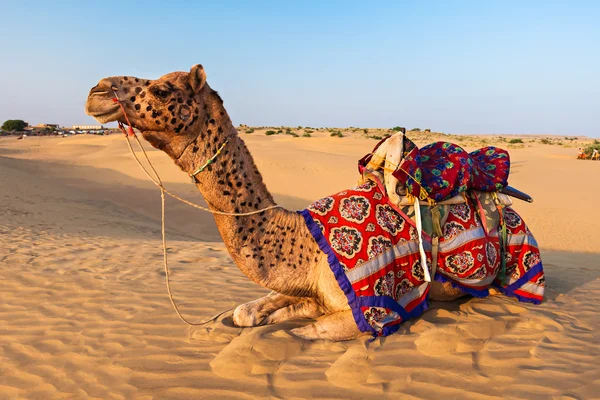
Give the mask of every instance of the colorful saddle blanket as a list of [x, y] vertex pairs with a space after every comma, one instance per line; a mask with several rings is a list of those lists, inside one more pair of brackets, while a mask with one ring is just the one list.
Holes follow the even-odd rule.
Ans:
[[[402, 322], [420, 315], [428, 308], [427, 298], [431, 283], [425, 281], [420, 259], [417, 230], [414, 222], [401, 209], [390, 203], [382, 182], [368, 181], [360, 185], [317, 201], [301, 212], [310, 231], [322, 251], [327, 254], [330, 267], [347, 298], [357, 325], [361, 331], [381, 335], [388, 335], [396, 331]], [[467, 203], [450, 206], [448, 217], [443, 226], [443, 237], [439, 237], [439, 247], [435, 280], [451, 284], [474, 296], [483, 297], [488, 296], [488, 289], [492, 284], [505, 294], [527, 302], [538, 303], [542, 301], [544, 290], [544, 274], [537, 243], [520, 216], [510, 208], [506, 208], [504, 216], [508, 233], [506, 252], [506, 278], [503, 283], [496, 277], [500, 267], [500, 247], [497, 229], [487, 230], [480, 214], [482, 208], [476, 196], [471, 196]], [[423, 232], [428, 267], [431, 275], [431, 238]]]

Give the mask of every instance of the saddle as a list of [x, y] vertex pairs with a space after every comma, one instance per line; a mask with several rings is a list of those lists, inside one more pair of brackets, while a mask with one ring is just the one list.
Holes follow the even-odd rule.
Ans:
[[[380, 141], [371, 152], [359, 160], [360, 183], [373, 181], [383, 186], [391, 202], [398, 207], [410, 218], [414, 221], [418, 231], [422, 265], [426, 265], [421, 232], [425, 232], [431, 239], [432, 252], [437, 255], [438, 247], [438, 240], [442, 235], [442, 229], [448, 216], [450, 206], [467, 202], [475, 206], [478, 211], [484, 228], [487, 234], [499, 230], [502, 249], [507, 240], [503, 214], [504, 208], [512, 205], [511, 196], [531, 203], [533, 198], [507, 185], [510, 168], [510, 157], [506, 150], [490, 146], [469, 153], [456, 144], [445, 142], [436, 142], [419, 149], [413, 142], [406, 137], [404, 128], [397, 133]], [[427, 268], [423, 268], [427, 281], [432, 281]], [[433, 265], [433, 275], [437, 266]]]

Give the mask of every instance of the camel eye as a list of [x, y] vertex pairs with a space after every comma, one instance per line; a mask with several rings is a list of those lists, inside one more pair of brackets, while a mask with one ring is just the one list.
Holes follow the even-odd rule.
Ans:
[[160, 89], [156, 89], [152, 90], [153, 94], [158, 97], [163, 98], [163, 99], [169, 96], [169, 91], [164, 90]]

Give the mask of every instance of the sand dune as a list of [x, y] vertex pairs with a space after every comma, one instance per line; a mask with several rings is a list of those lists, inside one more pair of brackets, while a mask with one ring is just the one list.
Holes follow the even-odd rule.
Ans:
[[[575, 161], [576, 149], [538, 145], [510, 150], [513, 163], [511, 184], [534, 196], [534, 204], [516, 203], [542, 248], [547, 280], [547, 300], [540, 306], [524, 304], [500, 295], [484, 299], [466, 299], [450, 303], [436, 303], [419, 319], [405, 323], [397, 334], [370, 342], [367, 338], [341, 343], [304, 341], [288, 333], [303, 321], [249, 329], [232, 326], [230, 312], [204, 328], [191, 328], [181, 323], [173, 311], [165, 291], [160, 242], [160, 195], [131, 159], [121, 135], [102, 137], [0, 139], [0, 392], [0, 399], [41, 398], [153, 399], [220, 399], [283, 398], [355, 399], [378, 398], [432, 399], [445, 398], [585, 399], [600, 398], [600, 214], [598, 210], [600, 163]], [[184, 314], [194, 321], [268, 293], [242, 275], [226, 253], [211, 216], [168, 199], [167, 224], [173, 290]], [[366, 139], [243, 135], [276, 201], [292, 209], [301, 209], [316, 199], [352, 185], [357, 180], [356, 161], [377, 142]], [[168, 187], [190, 200], [203, 204], [202, 198], [186, 177], [164, 154], [150, 150], [150, 156]]]

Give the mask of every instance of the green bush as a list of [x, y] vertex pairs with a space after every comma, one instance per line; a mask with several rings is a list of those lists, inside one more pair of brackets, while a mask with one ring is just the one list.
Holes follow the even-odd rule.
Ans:
[[330, 133], [330, 137], [340, 137], [340, 138], [344, 136], [342, 135], [341, 131], [333, 131]]
[[539, 141], [543, 144], [552, 144], [551, 141], [545, 138], [544, 138]]
[[313, 130], [309, 129], [305, 129], [304, 131], [305, 133], [310, 135], [310, 134], [314, 132]]
[[392, 131], [398, 132], [402, 130], [403, 128], [399, 126], [396, 126], [392, 128]]
[[381, 136], [375, 135], [371, 135], [373, 136], [368, 136], [373, 139], [380, 140], [384, 138]]
[[594, 149], [600, 151], [600, 141], [596, 140], [595, 139], [592, 143], [584, 148], [584, 153], [589, 156], [591, 155]]
[[1, 128], [2, 130], [11, 131], [22, 131], [26, 128], [28, 124], [25, 121], [21, 120], [8, 120], [3, 123], [3, 124]]
[[250, 134], [254, 132], [255, 130], [253, 128], [249, 128], [251, 129], [246, 130], [245, 133]]
[[422, 130], [419, 128], [412, 128], [411, 131], [414, 132], [419, 132]]
[[511, 139], [508, 143], [512, 144], [523, 143], [524, 143], [522, 139], [518, 138], [514, 138], [516, 139]]
[[310, 133], [308, 132], [306, 132], [301, 136], [306, 137], [312, 137]]
[[277, 134], [278, 133], [272, 130], [268, 130], [265, 132], [265, 136], [266, 135], [268, 136]]

